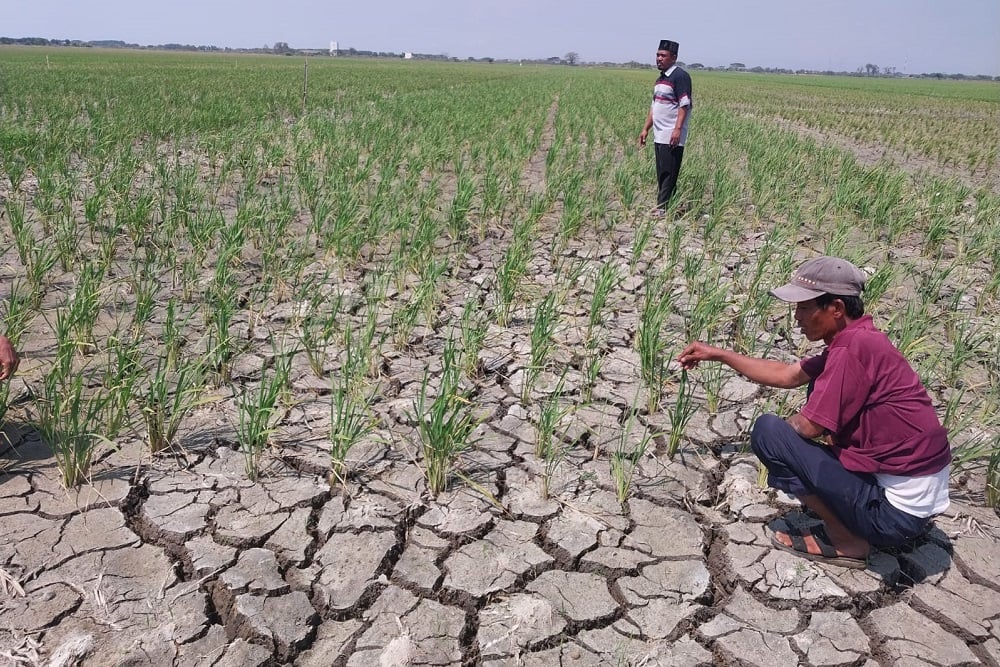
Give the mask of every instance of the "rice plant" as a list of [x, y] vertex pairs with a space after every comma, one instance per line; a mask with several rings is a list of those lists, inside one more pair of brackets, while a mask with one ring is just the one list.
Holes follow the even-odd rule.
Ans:
[[479, 423], [473, 412], [474, 405], [469, 391], [461, 387], [457, 353], [455, 345], [447, 345], [443, 358], [443, 367], [435, 391], [429, 371], [425, 370], [410, 418], [416, 423], [422, 451], [421, 464], [429, 491], [434, 498], [447, 487], [449, 477], [459, 455], [475, 443], [472, 436]]
[[592, 337], [594, 329], [603, 323], [604, 311], [609, 295], [617, 286], [621, 280], [617, 265], [610, 262], [603, 262], [599, 268], [594, 280], [594, 284], [588, 314], [588, 325], [586, 339], [588, 340]]
[[67, 489], [77, 487], [89, 478], [91, 465], [96, 447], [107, 439], [99, 434], [104, 430], [105, 412], [110, 397], [101, 389], [90, 389], [83, 373], [73, 373], [68, 377], [61, 376], [59, 368], [54, 368], [45, 378], [41, 395], [34, 401], [37, 412], [35, 424], [42, 438], [52, 449], [62, 482]]
[[107, 406], [106, 437], [114, 439], [125, 426], [131, 426], [132, 417], [130, 409], [144, 371], [142, 364], [143, 351], [141, 340], [130, 335], [124, 337], [114, 334], [107, 341], [107, 358], [104, 365], [103, 387], [108, 397]]
[[535, 456], [543, 461], [541, 496], [544, 500], [549, 498], [552, 477], [560, 464], [565, 458], [568, 452], [569, 446], [557, 433], [558, 428], [563, 422], [574, 410], [574, 406], [566, 402], [563, 396], [565, 374], [564, 372], [555, 388], [539, 405], [539, 414], [536, 429]]
[[524, 370], [524, 382], [522, 386], [521, 400], [525, 405], [531, 401], [531, 395], [540, 374], [545, 368], [554, 346], [554, 334], [559, 323], [559, 317], [557, 295], [555, 291], [549, 291], [536, 306], [530, 340], [531, 344], [530, 358], [528, 366]]
[[670, 355], [663, 332], [664, 326], [671, 311], [673, 299], [673, 293], [665, 288], [663, 277], [648, 280], [636, 337], [636, 347], [639, 354], [641, 378], [647, 390], [647, 411], [651, 414], [658, 410], [662, 389], [668, 373], [668, 366]]
[[276, 425], [275, 418], [279, 410], [279, 400], [286, 391], [290, 370], [290, 355], [274, 355], [274, 365], [270, 373], [263, 371], [261, 379], [255, 390], [245, 389], [237, 399], [238, 420], [236, 426], [236, 431], [238, 446], [245, 459], [245, 469], [249, 479], [256, 481], [260, 475], [260, 462]]
[[[641, 460], [647, 453], [654, 440], [654, 434], [650, 432], [647, 426], [639, 422], [638, 415], [635, 410], [630, 410], [619, 433], [614, 450], [611, 454], [610, 462], [612, 479], [614, 483], [617, 500], [622, 504], [632, 495], [634, 488], [634, 478], [635, 472]], [[637, 429], [641, 429], [641, 433], [636, 433]]]
[[151, 453], [157, 454], [177, 444], [177, 435], [184, 420], [190, 412], [203, 403], [204, 381], [204, 369], [198, 361], [186, 360], [175, 367], [166, 354], [157, 358], [156, 366], [146, 377], [141, 391], [137, 393], [137, 400], [146, 430], [146, 439]]
[[1000, 443], [995, 443], [986, 465], [985, 480], [985, 497], [987, 506], [994, 508], [1000, 507]]
[[330, 452], [331, 470], [329, 478], [331, 489], [338, 483], [346, 493], [348, 479], [347, 458], [351, 449], [375, 429], [377, 422], [370, 408], [376, 396], [374, 388], [367, 395], [360, 386], [363, 381], [362, 376], [345, 373], [331, 375], [331, 409]]
[[687, 424], [697, 409], [693, 401], [692, 391], [689, 385], [687, 371], [682, 369], [678, 383], [673, 404], [668, 414], [670, 422], [670, 429], [666, 449], [668, 457], [673, 458], [679, 448]]
[[481, 309], [477, 300], [473, 298], [466, 301], [461, 315], [462, 368], [467, 376], [473, 376], [478, 370], [478, 359], [479, 353], [485, 343], [488, 331], [488, 317]]

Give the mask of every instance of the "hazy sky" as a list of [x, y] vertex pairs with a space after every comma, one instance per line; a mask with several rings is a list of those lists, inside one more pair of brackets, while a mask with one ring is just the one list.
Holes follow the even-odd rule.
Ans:
[[283, 41], [295, 48], [325, 48], [335, 39], [340, 47], [399, 52], [442, 53], [457, 57], [544, 58], [576, 51], [583, 61], [651, 61], [660, 37], [680, 42], [680, 61], [715, 66], [738, 62], [751, 66], [846, 70], [851, 71], [870, 63], [908, 73], [934, 72], [1000, 75], [1000, 0], [770, 0], [711, 0], [655, 3], [632, 0], [499, 0], [359, 0], [0, 0], [0, 36], [91, 40], [116, 39], [147, 45], [170, 43], [254, 48]]

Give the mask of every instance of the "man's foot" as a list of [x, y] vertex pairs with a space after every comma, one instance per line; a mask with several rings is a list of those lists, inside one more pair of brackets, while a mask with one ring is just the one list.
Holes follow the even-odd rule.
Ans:
[[659, 208], [655, 208], [650, 211], [650, 216], [653, 218], [663, 218], [665, 214], [664, 210]]
[[842, 551], [834, 547], [828, 537], [822, 525], [813, 527], [801, 529], [791, 528], [786, 532], [776, 532], [771, 540], [773, 546], [778, 549], [813, 561], [836, 565], [847, 568], [862, 569], [867, 567], [868, 546], [866, 542], [863, 547], [859, 546], [850, 551]]

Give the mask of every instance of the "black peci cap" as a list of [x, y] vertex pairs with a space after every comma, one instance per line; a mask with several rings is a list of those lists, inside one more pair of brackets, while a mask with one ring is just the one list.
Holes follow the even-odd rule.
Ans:
[[675, 55], [678, 53], [679, 45], [677, 42], [669, 40], [660, 40], [658, 50], [665, 50], [670, 52]]

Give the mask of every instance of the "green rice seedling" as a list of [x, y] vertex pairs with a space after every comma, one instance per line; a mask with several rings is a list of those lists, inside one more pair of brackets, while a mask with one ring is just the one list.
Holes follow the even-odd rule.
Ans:
[[[758, 288], [743, 302], [738, 307], [733, 334], [734, 348], [743, 354], [765, 356], [767, 351], [772, 347], [779, 332], [773, 328], [764, 326], [774, 301], [767, 290]], [[760, 339], [760, 334], [764, 334], [766, 341], [762, 343]]]
[[218, 375], [221, 382], [228, 382], [230, 378], [230, 364], [237, 351], [236, 339], [230, 331], [236, 312], [236, 303], [237, 285], [228, 260], [221, 254], [216, 265], [216, 273], [205, 302], [209, 323], [207, 354], [210, 366]]
[[345, 373], [332, 375], [330, 450], [331, 470], [329, 478], [331, 489], [338, 483], [346, 491], [348, 478], [347, 457], [352, 447], [373, 431], [378, 423], [369, 408], [377, 396], [375, 388], [367, 393], [362, 389], [362, 377]]
[[177, 369], [182, 345], [184, 340], [181, 330], [183, 322], [178, 321], [178, 301], [176, 297], [172, 297], [166, 302], [164, 319], [160, 339], [167, 368], [171, 370]]
[[10, 382], [0, 383], [0, 437], [7, 438], [7, 435], [3, 432], [7, 423], [7, 415], [10, 403]]
[[955, 268], [954, 264], [943, 267], [936, 262], [929, 270], [922, 272], [913, 271], [913, 277], [916, 283], [917, 292], [923, 304], [930, 305], [937, 303], [942, 297], [943, 289]]
[[769, 471], [762, 461], [757, 460], [757, 476], [756, 483], [758, 488], [767, 488], [768, 484], [767, 480], [768, 480]]
[[722, 320], [725, 316], [729, 298], [727, 285], [722, 282], [717, 268], [706, 273], [695, 289], [696, 298], [685, 320], [686, 335], [689, 341], [703, 337], [712, 338], [721, 327]]
[[527, 225], [516, 226], [514, 239], [508, 248], [501, 263], [496, 270], [496, 301], [494, 315], [499, 326], [506, 326], [510, 320], [516, 295], [522, 279], [526, 271], [531, 255], [531, 242], [522, 231], [529, 229]]
[[462, 367], [466, 375], [470, 377], [477, 373], [479, 366], [478, 358], [487, 337], [489, 323], [487, 315], [482, 311], [478, 299], [473, 296], [468, 299], [463, 307], [461, 321]]
[[95, 190], [91, 195], [84, 197], [84, 218], [90, 233], [90, 240], [92, 244], [97, 245], [99, 234], [99, 223], [102, 217], [108, 192], [106, 188], [95, 182]]
[[439, 283], [447, 268], [447, 262], [429, 258], [425, 264], [421, 274], [420, 282], [416, 286], [412, 295], [401, 308], [394, 313], [392, 326], [396, 335], [397, 341], [401, 346], [405, 346], [409, 341], [413, 329], [422, 317], [427, 328], [433, 325], [440, 296]]
[[123, 339], [116, 334], [107, 339], [107, 360], [104, 367], [103, 386], [108, 399], [106, 409], [107, 418], [105, 435], [113, 440], [123, 428], [131, 422], [130, 409], [143, 374], [141, 339], [133, 336]]
[[[595, 230], [599, 232], [609, 230], [614, 226], [615, 220], [608, 220], [608, 204], [611, 198], [610, 187], [606, 180], [600, 180], [591, 193], [585, 214], [586, 218], [593, 221]], [[599, 224], [603, 221], [605, 223], [603, 227]]]
[[286, 390], [289, 380], [290, 367], [286, 360], [288, 355], [276, 355], [273, 369], [269, 374], [264, 370], [256, 390], [244, 389], [237, 400], [238, 422], [236, 426], [237, 441], [245, 459], [245, 469], [249, 479], [256, 482], [260, 474], [260, 462], [275, 427], [275, 416], [278, 411], [280, 399]]
[[711, 414], [717, 414], [720, 404], [720, 398], [721, 390], [725, 379], [724, 364], [707, 364], [701, 369], [700, 376], [701, 382], [706, 398], [706, 406]]
[[3, 303], [3, 309], [0, 318], [3, 322], [6, 335], [15, 349], [19, 348], [24, 334], [39, 312], [32, 306], [33, 297], [27, 292], [23, 282], [16, 279], [12, 281], [10, 295]]
[[908, 302], [900, 309], [896, 309], [886, 324], [886, 333], [906, 359], [912, 359], [927, 357], [931, 351], [929, 341], [934, 320], [926, 303], [919, 301], [913, 300]]
[[137, 336], [151, 320], [157, 303], [156, 298], [160, 287], [159, 280], [152, 268], [148, 265], [133, 272], [128, 280], [135, 303], [133, 309], [132, 328], [133, 336]]
[[487, 159], [482, 176], [480, 219], [484, 221], [499, 213], [502, 207], [503, 192], [501, 175], [495, 160]]
[[985, 484], [985, 498], [987, 506], [991, 507], [995, 509], [1000, 507], [1000, 442], [995, 442], [986, 465]]
[[156, 454], [175, 445], [180, 426], [189, 413], [204, 402], [202, 398], [204, 371], [200, 361], [186, 360], [178, 366], [172, 366], [168, 356], [162, 353], [157, 359], [156, 367], [146, 376], [145, 385], [136, 397], [146, 430], [146, 439], [151, 453]]
[[[56, 308], [54, 322], [50, 322], [50, 326], [55, 336], [56, 350], [53, 362], [53, 375], [61, 379], [69, 378], [73, 373], [73, 366], [79, 347], [79, 343], [73, 332], [74, 319], [66, 306]], [[47, 315], [43, 314], [44, 318], [48, 319]]]
[[74, 488], [84, 482], [88, 477], [94, 452], [98, 444], [107, 440], [98, 434], [104, 423], [104, 414], [108, 398], [102, 390], [90, 391], [85, 389], [86, 379], [82, 373], [72, 373], [68, 376], [63, 376], [59, 368], [55, 366], [44, 380], [42, 395], [34, 402], [37, 410], [36, 426], [43, 439], [52, 449], [63, 485], [68, 488]]
[[564, 385], [565, 374], [564, 372], [554, 391], [541, 402], [536, 432], [535, 456], [544, 461], [542, 480], [541, 496], [543, 500], [549, 498], [552, 477], [560, 464], [567, 456], [569, 444], [555, 434], [565, 418], [573, 412], [574, 408], [573, 404], [564, 404], [562, 397]]
[[53, 270], [58, 260], [58, 254], [53, 244], [48, 241], [40, 241], [34, 245], [30, 254], [29, 262], [25, 267], [25, 276], [29, 285], [32, 298], [31, 303], [33, 309], [38, 309], [48, 286], [52, 278]]
[[669, 361], [669, 353], [663, 333], [663, 328], [672, 308], [673, 292], [666, 288], [664, 277], [659, 276], [647, 282], [644, 301], [636, 334], [636, 346], [640, 359], [640, 371], [642, 380], [648, 391], [647, 411], [651, 414], [657, 411]]
[[560, 221], [560, 228], [559, 237], [561, 246], [565, 247], [566, 243], [577, 236], [585, 215], [584, 199], [582, 194], [583, 180], [584, 176], [582, 172], [575, 170], [566, 176], [563, 184], [562, 199], [563, 209]]
[[[640, 423], [635, 409], [630, 410], [617, 440], [615, 450], [612, 452], [610, 462], [612, 478], [614, 482], [617, 500], [622, 505], [632, 495], [634, 487], [634, 475], [639, 463], [648, 451], [655, 437], [645, 425]], [[642, 429], [641, 435], [634, 435], [636, 427]]]
[[680, 261], [686, 227], [680, 224], [675, 224], [670, 231], [667, 254], [667, 266], [671, 268], [676, 267]]
[[986, 356], [987, 345], [991, 342], [991, 332], [982, 325], [974, 322], [967, 316], [962, 316], [953, 312], [951, 318], [956, 323], [949, 325], [952, 332], [950, 336], [952, 345], [951, 354], [945, 356], [947, 363], [946, 383], [952, 386], [956, 385], [960, 380], [963, 369], [972, 361]]
[[583, 369], [583, 384], [581, 388], [581, 399], [585, 404], [590, 402], [604, 363], [604, 354], [605, 334], [595, 334], [588, 337], [584, 346]]
[[688, 423], [696, 411], [691, 390], [688, 383], [687, 371], [682, 369], [672, 407], [669, 413], [671, 428], [667, 445], [667, 456], [672, 459], [679, 447], [681, 438]]
[[537, 304], [534, 315], [530, 341], [531, 347], [529, 364], [525, 369], [525, 377], [521, 395], [522, 403], [526, 404], [531, 401], [531, 395], [538, 377], [545, 368], [554, 346], [554, 335], [559, 323], [559, 306], [555, 290], [547, 293], [545, 297]]
[[78, 342], [83, 350], [87, 352], [95, 351], [94, 329], [101, 307], [101, 285], [104, 275], [99, 266], [93, 263], [87, 263], [82, 269], [78, 277], [74, 292], [67, 305], [72, 322], [72, 328]]
[[588, 327], [586, 339], [590, 339], [595, 328], [603, 323], [604, 316], [603, 312], [610, 294], [620, 283], [621, 277], [617, 266], [610, 262], [603, 262], [595, 277], [588, 315]]
[[0, 170], [6, 174], [11, 187], [11, 192], [15, 192], [19, 190], [22, 181], [28, 169], [28, 162], [25, 160], [21, 151], [9, 150], [4, 150], [0, 152]]
[[287, 409], [294, 407], [295, 402], [290, 380], [294, 356], [297, 350], [282, 339], [278, 339], [272, 335], [271, 340], [272, 355], [271, 360], [273, 372], [279, 383], [279, 402]]
[[26, 206], [24, 200], [16, 200], [12, 197], [6, 200], [5, 205], [7, 216], [13, 236], [14, 245], [23, 266], [28, 269], [32, 261], [36, 242], [34, 234], [26, 216]]
[[363, 363], [364, 374], [371, 379], [379, 376], [383, 365], [383, 344], [385, 340], [385, 334], [379, 335], [379, 322], [380, 304], [370, 301], [366, 306], [365, 318], [362, 325], [359, 329], [360, 334], [356, 340], [361, 352], [358, 357]]
[[326, 354], [339, 329], [338, 321], [343, 301], [343, 292], [337, 292], [336, 296], [329, 296], [328, 304], [323, 304], [322, 310], [319, 303], [314, 305], [304, 304], [307, 311], [298, 322], [298, 335], [302, 350], [306, 356], [310, 368], [317, 377], [322, 377], [325, 371]]
[[134, 194], [119, 201], [116, 207], [116, 223], [127, 231], [132, 242], [135, 247], [149, 247], [154, 228], [151, 223], [155, 205], [154, 195], [147, 191]]
[[988, 420], [993, 419], [994, 415], [982, 416], [977, 409], [977, 403], [970, 399], [965, 388], [954, 390], [946, 390], [943, 400], [943, 409], [939, 408], [942, 426], [948, 431], [949, 438], [953, 443], [962, 443], [952, 448], [952, 466], [954, 471], [961, 471], [977, 464], [981, 464], [981, 459], [1000, 443]]
[[634, 237], [630, 256], [629, 267], [630, 273], [634, 275], [637, 267], [647, 246], [653, 235], [655, 223], [655, 219], [650, 218], [643, 221], [638, 228]]
[[705, 259], [704, 255], [696, 254], [686, 254], [683, 258], [682, 272], [688, 287], [693, 289], [697, 284], [698, 280], [703, 274]]
[[370, 347], [369, 335], [373, 335], [373, 330], [370, 325], [371, 319], [357, 325], [348, 322], [345, 326], [343, 336], [344, 357], [341, 367], [341, 373], [351, 377], [371, 377], [372, 359], [372, 351]]
[[898, 265], [891, 262], [882, 262], [873, 274], [866, 279], [864, 290], [864, 301], [867, 309], [876, 313], [879, 309], [879, 302], [886, 293], [890, 287], [896, 283], [898, 271], [899, 271]]
[[460, 384], [455, 347], [449, 344], [445, 349], [442, 372], [436, 397], [431, 398], [432, 389], [429, 372], [425, 370], [418, 395], [414, 403], [414, 412], [409, 415], [416, 424], [422, 447], [421, 463], [429, 491], [435, 497], [447, 487], [448, 478], [460, 454], [476, 443], [472, 436], [478, 424], [472, 412], [472, 405], [469, 392], [461, 388]]
[[844, 257], [848, 254], [848, 247], [850, 243], [850, 237], [854, 227], [854, 221], [847, 218], [841, 218], [837, 220], [836, 225], [827, 239], [822, 253], [829, 256]]
[[72, 269], [77, 258], [83, 235], [83, 227], [78, 224], [69, 207], [64, 207], [55, 217], [52, 236], [59, 263], [63, 271], [67, 272]]
[[476, 186], [473, 174], [467, 169], [460, 166], [462, 162], [458, 161], [456, 171], [456, 189], [448, 215], [448, 227], [453, 238], [458, 239], [465, 235], [468, 215], [472, 209]]

